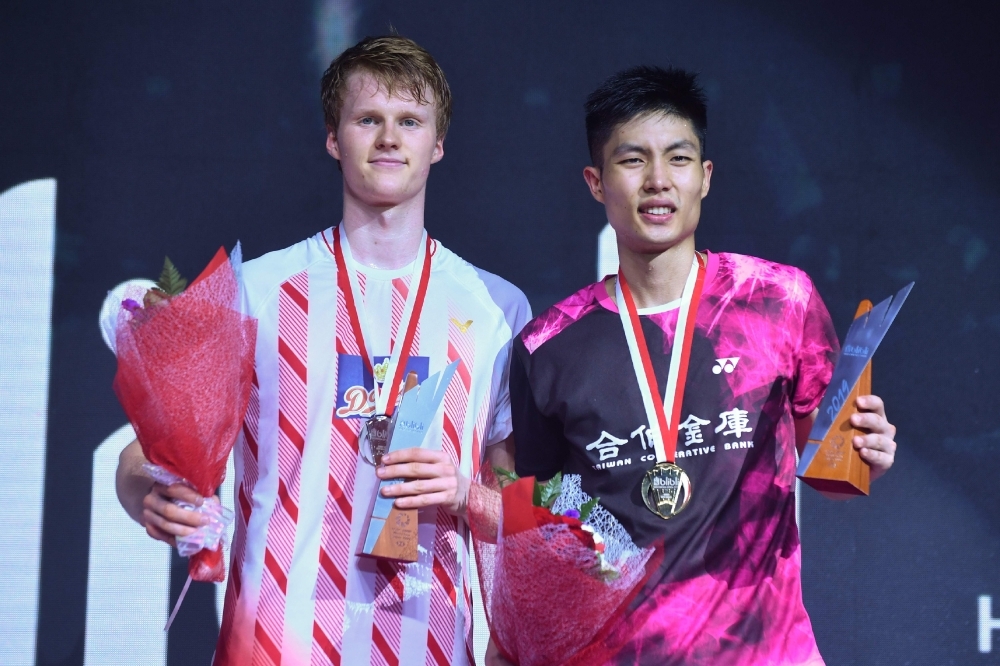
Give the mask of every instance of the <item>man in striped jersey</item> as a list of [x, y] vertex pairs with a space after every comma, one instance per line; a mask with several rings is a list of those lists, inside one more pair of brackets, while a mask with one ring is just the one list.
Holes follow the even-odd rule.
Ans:
[[[254, 384], [244, 428], [236, 446], [236, 532], [216, 664], [471, 664], [469, 552], [464, 515], [469, 482], [484, 457], [510, 469], [510, 414], [506, 374], [511, 340], [530, 316], [527, 300], [516, 287], [463, 261], [424, 232], [424, 198], [430, 166], [441, 159], [451, 112], [450, 92], [442, 71], [430, 55], [410, 40], [395, 36], [365, 39], [339, 56], [323, 76], [322, 97], [328, 132], [326, 148], [343, 171], [343, 223], [290, 247], [244, 265], [245, 307], [259, 322]], [[384, 456], [381, 468], [369, 463], [358, 431], [367, 418], [391, 410], [393, 379], [413, 370], [421, 381], [454, 361], [460, 363], [427, 439], [432, 448], [403, 450]], [[142, 450], [135, 441], [122, 453], [118, 476], [119, 497], [127, 511], [154, 538], [170, 542], [199, 526], [199, 515], [179, 508], [171, 500], [202, 501], [189, 488], [154, 484], [141, 472]], [[380, 478], [407, 478], [384, 493], [401, 508], [419, 508], [419, 561], [410, 565], [355, 556], [364, 515]]]

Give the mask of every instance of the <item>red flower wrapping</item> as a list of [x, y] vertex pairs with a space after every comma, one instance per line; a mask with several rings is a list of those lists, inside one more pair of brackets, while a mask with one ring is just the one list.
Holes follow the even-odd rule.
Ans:
[[[239, 282], [232, 265], [221, 248], [207, 268], [182, 294], [133, 313], [121, 310], [116, 331], [118, 366], [113, 388], [135, 431], [147, 460], [184, 479], [202, 496], [211, 496], [222, 483], [228, 457], [243, 422], [252, 382], [257, 322], [238, 311]], [[189, 559], [189, 572], [195, 581], [224, 581], [225, 571], [221, 545], [216, 551], [201, 550]]]
[[663, 551], [648, 549], [619, 563], [618, 576], [602, 576], [594, 537], [578, 519], [558, 514], [532, 504], [534, 477], [522, 478], [500, 490], [492, 471], [485, 465], [470, 492], [468, 511], [484, 604], [494, 643], [505, 658], [521, 666], [552, 664], [596, 665], [607, 663], [628, 637], [621, 631], [622, 619], [632, 599], [658, 564]]

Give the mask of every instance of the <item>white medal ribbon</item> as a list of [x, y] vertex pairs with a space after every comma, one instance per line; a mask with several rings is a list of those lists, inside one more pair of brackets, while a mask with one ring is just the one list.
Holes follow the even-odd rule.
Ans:
[[[424, 263], [427, 244], [426, 231], [423, 230], [417, 255], [414, 261], [408, 292], [401, 319], [398, 325], [396, 338], [393, 342], [388, 365], [384, 377], [387, 382], [394, 378], [403, 350], [403, 338], [412, 318], [420, 280], [420, 273]], [[362, 345], [369, 358], [369, 362], [374, 374], [375, 365], [373, 343], [365, 304], [356, 271], [352, 266], [354, 262], [343, 223], [338, 228], [351, 290], [363, 337]], [[391, 387], [381, 386], [377, 378], [373, 377], [373, 389], [375, 401], [374, 415], [386, 414]]]
[[[647, 440], [652, 442], [658, 464], [667, 462], [663, 441], [657, 426], [658, 422], [654, 400], [646, 376], [637, 340], [622, 292], [620, 280], [615, 277], [616, 303], [623, 326], [634, 371], [638, 382], [643, 403], [649, 424], [647, 428]], [[683, 350], [684, 336], [699, 268], [698, 260], [696, 256], [682, 293], [672, 349], [664, 399], [664, 411], [667, 423], [671, 422], [680, 364]]]

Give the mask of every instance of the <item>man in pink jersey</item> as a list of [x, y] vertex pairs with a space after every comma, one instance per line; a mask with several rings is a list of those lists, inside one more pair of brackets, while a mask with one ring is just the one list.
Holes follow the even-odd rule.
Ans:
[[[326, 148], [343, 170], [343, 222], [289, 248], [244, 264], [245, 309], [259, 321], [254, 384], [243, 431], [236, 445], [236, 525], [229, 582], [215, 664], [471, 664], [469, 553], [464, 515], [468, 485], [484, 456], [509, 468], [510, 416], [506, 374], [511, 340], [531, 315], [524, 294], [504, 280], [474, 267], [425, 234], [424, 201], [430, 166], [442, 158], [452, 101], [444, 74], [430, 55], [410, 40], [394, 36], [365, 39], [336, 58], [322, 79], [322, 99], [328, 131]], [[459, 365], [426, 440], [432, 447], [389, 453], [377, 468], [360, 430], [367, 420], [390, 411], [398, 378], [413, 371], [421, 381], [456, 361]], [[153, 537], [170, 543], [200, 525], [199, 515], [176, 506], [171, 500], [202, 501], [186, 487], [154, 485], [142, 472], [142, 450], [135, 441], [122, 454], [118, 475], [119, 498], [128, 512]], [[384, 492], [398, 507], [419, 509], [419, 562], [404, 565], [355, 555], [364, 515], [380, 479], [407, 479]]]
[[[747, 256], [696, 251], [694, 236], [714, 166], [705, 157], [706, 107], [694, 76], [680, 70], [639, 67], [613, 76], [588, 98], [586, 122], [592, 162], [583, 172], [593, 197], [604, 205], [618, 242], [620, 272], [563, 300], [527, 325], [515, 340], [510, 381], [517, 473], [547, 479], [557, 472], [579, 475], [583, 490], [613, 513], [640, 546], [663, 541], [664, 561], [607, 638], [615, 663], [684, 666], [822, 664], [800, 591], [800, 549], [795, 517], [795, 448], [805, 442], [835, 362], [838, 344], [828, 312], [810, 279], [798, 269]], [[852, 442], [877, 478], [893, 464], [895, 429], [886, 419], [881, 399], [863, 395], [851, 422], [870, 433]], [[680, 504], [661, 503], [642, 486], [681, 487]], [[489, 663], [503, 663], [491, 646]]]

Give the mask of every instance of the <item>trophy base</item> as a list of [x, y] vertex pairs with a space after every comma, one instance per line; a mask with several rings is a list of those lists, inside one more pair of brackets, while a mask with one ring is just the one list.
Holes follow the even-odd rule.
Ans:
[[[414, 509], [405, 510], [393, 507], [385, 520], [373, 517], [363, 531], [367, 538], [357, 553], [359, 555], [394, 560], [402, 562], [416, 562], [418, 558], [418, 510]], [[377, 534], [373, 544], [370, 538]]]

